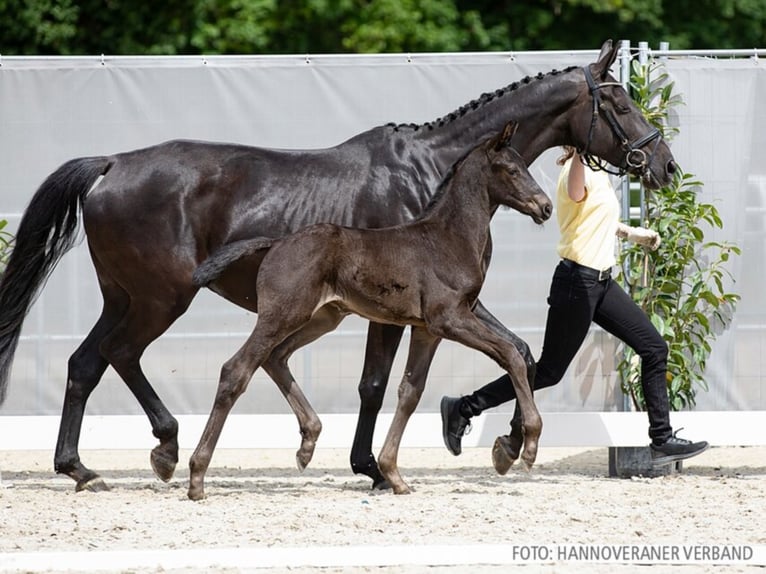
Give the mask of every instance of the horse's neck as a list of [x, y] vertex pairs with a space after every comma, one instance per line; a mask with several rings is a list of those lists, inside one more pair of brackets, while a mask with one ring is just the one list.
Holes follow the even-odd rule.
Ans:
[[482, 252], [489, 229], [489, 225], [496, 206], [491, 203], [487, 187], [488, 169], [485, 164], [486, 157], [478, 157], [476, 152], [465, 159], [454, 174], [441, 190], [421, 221], [427, 225], [433, 225], [449, 230], [450, 236], [462, 238], [462, 245]]
[[547, 148], [569, 143], [565, 132], [559, 126], [568, 122], [566, 116], [578, 95], [577, 85], [572, 78], [573, 70], [565, 73], [552, 74], [520, 84], [515, 88], [506, 87], [501, 94], [474, 106], [470, 104], [445, 117], [421, 127], [415, 137], [424, 141], [433, 151], [441, 168], [445, 170], [462, 155], [477, 143], [501, 132], [510, 121], [518, 122], [519, 126], [512, 143], [529, 166]]

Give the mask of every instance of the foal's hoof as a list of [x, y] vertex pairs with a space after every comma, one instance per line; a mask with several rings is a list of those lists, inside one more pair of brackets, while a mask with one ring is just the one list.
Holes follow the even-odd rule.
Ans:
[[309, 448], [304, 447], [300, 448], [296, 453], [296, 463], [299, 471], [302, 472], [306, 469], [313, 457], [314, 452], [314, 448], [313, 446]]
[[76, 492], [88, 491], [93, 492], [105, 492], [111, 490], [101, 477], [96, 476], [95, 478], [91, 478], [86, 480], [79, 481], [76, 485]]
[[408, 485], [404, 484], [397, 487], [394, 487], [393, 490], [394, 494], [399, 495], [408, 495], [412, 493], [412, 491]]
[[206, 496], [203, 488], [196, 488], [190, 487], [187, 493], [188, 498], [193, 501], [198, 501], [205, 500]]
[[518, 457], [518, 451], [514, 451], [511, 439], [507, 434], [496, 438], [492, 450], [492, 459], [493, 465], [497, 473], [501, 475], [505, 475], [514, 463]]
[[387, 490], [392, 488], [392, 485], [384, 478], [381, 475], [376, 481], [374, 478], [371, 490]]
[[533, 449], [531, 453], [529, 449], [525, 449], [521, 457], [524, 468], [526, 471], [530, 471], [532, 468], [536, 459], [536, 449]]
[[151, 451], [150, 460], [151, 466], [156, 476], [164, 482], [168, 482], [173, 476], [177, 461], [177, 457], [167, 453], [163, 448], [163, 445], [159, 445]]
[[298, 470], [302, 473], [307, 467], [312, 457], [306, 457], [299, 451], [296, 455], [296, 463]]

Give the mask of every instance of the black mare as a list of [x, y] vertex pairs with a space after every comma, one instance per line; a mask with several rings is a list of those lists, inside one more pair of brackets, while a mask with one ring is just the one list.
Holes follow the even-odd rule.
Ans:
[[[376, 127], [331, 148], [318, 150], [276, 150], [217, 143], [177, 141], [115, 155], [71, 160], [52, 173], [34, 194], [17, 230], [16, 243], [0, 285], [0, 402], [4, 398], [13, 357], [26, 313], [49, 273], [75, 240], [79, 209], [103, 298], [103, 308], [97, 322], [69, 360], [66, 389], [54, 462], [56, 471], [74, 479], [78, 490], [107, 488], [102, 479], [79, 460], [78, 444], [86, 402], [109, 364], [115, 369], [145, 410], [159, 444], [151, 453], [151, 465], [160, 479], [170, 480], [178, 459], [178, 425], [145, 376], [139, 363], [145, 348], [186, 311], [198, 289], [191, 281], [193, 270], [219, 246], [255, 236], [280, 237], [319, 221], [364, 228], [377, 228], [409, 221], [420, 215], [449, 167], [479, 142], [499, 132], [512, 120], [520, 124], [513, 143], [529, 166], [546, 148], [568, 144], [621, 168], [642, 175], [649, 188], [668, 183], [675, 169], [672, 153], [609, 72], [619, 50], [607, 40], [594, 64], [526, 79], [489, 93], [432, 123], [407, 127], [391, 125]], [[373, 431], [403, 327], [370, 323], [363, 372], [359, 386], [360, 414], [351, 454], [352, 470], [372, 477], [374, 486], [385, 484], [372, 453]], [[238, 305], [255, 312], [257, 299], [251, 276], [261, 257], [257, 254], [231, 266], [216, 284], [216, 292]], [[406, 368], [408, 372], [426, 372], [435, 350], [412, 339]], [[506, 330], [478, 301], [476, 315], [498, 331]], [[530, 370], [535, 362], [524, 342], [514, 336]]]

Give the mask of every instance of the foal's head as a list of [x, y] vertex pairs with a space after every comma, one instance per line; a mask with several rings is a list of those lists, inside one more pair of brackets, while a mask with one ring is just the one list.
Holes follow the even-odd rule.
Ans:
[[488, 184], [489, 195], [493, 202], [513, 208], [524, 214], [529, 215], [536, 223], [541, 224], [551, 216], [553, 207], [550, 199], [539, 186], [530, 173], [523, 158], [511, 146], [511, 139], [517, 128], [517, 124], [512, 122], [507, 125], [502, 133], [487, 141], [484, 146], [491, 172]]

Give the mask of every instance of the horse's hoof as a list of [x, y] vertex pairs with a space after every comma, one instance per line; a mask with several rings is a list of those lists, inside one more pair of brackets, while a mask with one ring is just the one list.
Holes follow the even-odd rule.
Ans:
[[351, 467], [354, 474], [362, 474], [367, 476], [373, 481], [372, 488], [374, 490], [386, 490], [391, 488], [390, 483], [384, 478], [374, 457], [371, 454], [368, 459], [363, 463], [351, 461]]
[[530, 471], [532, 468], [536, 459], [536, 453], [534, 454], [529, 453], [527, 448], [525, 450], [521, 457], [524, 468], [526, 471]]
[[524, 446], [524, 435], [523, 431], [515, 433], [512, 429], [511, 434], [507, 435], [508, 440], [507, 445], [507, 449], [510, 456], [515, 460], [519, 458], [521, 453]]
[[150, 462], [153, 471], [158, 478], [164, 482], [170, 481], [173, 476], [177, 462], [177, 458], [164, 452], [162, 445], [159, 445], [151, 451]]
[[81, 492], [86, 490], [92, 492], [105, 492], [111, 490], [101, 477], [97, 477], [77, 482], [76, 487], [76, 492]]
[[497, 473], [501, 475], [505, 475], [514, 463], [518, 456], [514, 451], [511, 444], [511, 438], [507, 435], [496, 437], [492, 450], [492, 459], [493, 465]]
[[296, 463], [298, 470], [302, 473], [307, 467], [311, 459], [311, 457], [306, 458], [304, 455], [303, 457], [299, 451], [296, 455]]
[[205, 500], [206, 496], [203, 489], [189, 488], [187, 495], [190, 500], [194, 501], [198, 501]]

